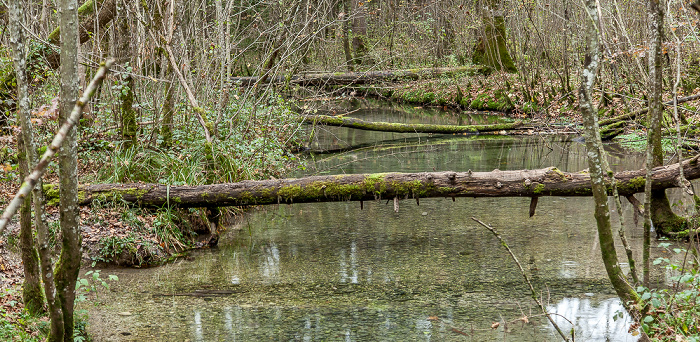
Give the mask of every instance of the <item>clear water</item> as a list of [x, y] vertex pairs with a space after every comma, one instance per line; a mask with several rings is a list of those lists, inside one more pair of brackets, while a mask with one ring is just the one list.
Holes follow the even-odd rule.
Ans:
[[[219, 248], [195, 252], [190, 258], [157, 268], [140, 270], [114, 269], [103, 272], [121, 277], [110, 292], [99, 296], [107, 305], [89, 308], [92, 323], [110, 328], [94, 331], [100, 341], [463, 341], [556, 341], [560, 339], [536, 306], [517, 266], [492, 235], [470, 218], [475, 217], [495, 227], [511, 247], [556, 321], [567, 333], [573, 326], [578, 341], [636, 341], [628, 332], [628, 318], [612, 319], [622, 308], [607, 279], [601, 260], [591, 198], [541, 197], [535, 217], [528, 217], [529, 198], [428, 199], [400, 201], [399, 213], [386, 201], [358, 203], [323, 203], [270, 206], [253, 211], [221, 238]], [[366, 144], [361, 150], [331, 154], [312, 154], [306, 173], [345, 173], [445, 171], [481, 171], [534, 168], [554, 166], [569, 172], [587, 168], [584, 145], [569, 138], [489, 136], [436, 136], [353, 131], [342, 128], [317, 129], [312, 148], [322, 150]], [[421, 114], [393, 110], [357, 112], [353, 115], [370, 120], [413, 120]], [[617, 169], [636, 169], [642, 166], [643, 156], [616, 152], [616, 146], [610, 146], [612, 164]], [[630, 225], [626, 231], [634, 247], [641, 246], [641, 230]], [[433, 115], [430, 120], [452, 122], [459, 119], [445, 113]], [[657, 281], [664, 282], [665, 273], [656, 271]], [[627, 222], [632, 222], [631, 212], [626, 210]]]

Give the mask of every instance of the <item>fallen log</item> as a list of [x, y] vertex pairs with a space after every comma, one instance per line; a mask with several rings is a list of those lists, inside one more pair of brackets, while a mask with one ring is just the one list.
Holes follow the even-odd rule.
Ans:
[[364, 130], [405, 133], [432, 133], [441, 134], [470, 133], [491, 132], [496, 131], [517, 129], [522, 123], [520, 120], [513, 123], [508, 123], [488, 125], [464, 125], [466, 126], [450, 125], [422, 124], [410, 124], [383, 122], [372, 122], [354, 118], [342, 117], [323, 115], [312, 115], [299, 118], [299, 121], [311, 124], [322, 124], [330, 126], [345, 127]]
[[[476, 172], [452, 172], [354, 174], [306, 177], [295, 179], [268, 180], [194, 186], [171, 186], [156, 184], [100, 184], [80, 186], [79, 201], [81, 205], [88, 205], [95, 200], [106, 201], [120, 200], [146, 207], [176, 206], [183, 207], [212, 207], [258, 205], [285, 203], [349, 201], [363, 201], [383, 199], [414, 199], [432, 197], [508, 197], [573, 196], [591, 196], [590, 176], [585, 172], [569, 173], [551, 167], [535, 170]], [[615, 174], [620, 195], [625, 196], [644, 191], [645, 171], [641, 170], [620, 172]], [[676, 188], [679, 171], [679, 163], [653, 169], [653, 189]], [[700, 179], [699, 155], [682, 163], [686, 179]], [[48, 188], [47, 194], [49, 198], [58, 194], [55, 188]]]
[[[648, 112], [648, 108], [644, 108], [639, 110], [614, 117], [606, 119], [600, 120], [599, 125], [601, 127], [613, 124], [621, 121], [634, 119], [636, 116], [644, 114]], [[676, 103], [679, 104], [695, 100], [700, 99], [700, 94], [696, 94], [698, 95], [694, 95], [681, 98], [678, 98]], [[674, 101], [668, 101], [663, 104], [667, 106], [673, 105]]]
[[353, 85], [395, 81], [400, 80], [414, 80], [418, 79], [465, 72], [471, 72], [475, 73], [483, 71], [483, 67], [467, 66], [468, 67], [415, 69], [401, 70], [376, 71], [341, 73], [311, 73], [288, 76], [264, 77], [234, 77], [229, 79], [232, 85], [242, 86], [246, 87], [256, 85], [258, 82], [283, 84], [288, 82], [291, 84], [297, 84], [305, 86]]

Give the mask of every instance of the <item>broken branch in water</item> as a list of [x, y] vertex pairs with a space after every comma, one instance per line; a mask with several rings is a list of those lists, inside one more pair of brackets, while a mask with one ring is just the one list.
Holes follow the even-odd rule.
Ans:
[[[537, 298], [537, 294], [533, 286], [523, 268], [514, 254], [505, 241], [495, 229], [472, 216], [472, 219], [489, 230], [500, 242], [502, 246], [506, 249], [514, 261], [517, 265], [522, 275], [529, 287], [531, 291], [533, 300], [537, 303], [543, 313], [548, 319], [555, 329], [564, 340], [568, 342], [570, 339], [566, 336], [547, 311], [541, 301]], [[574, 331], [572, 328], [572, 341], [573, 339]]]

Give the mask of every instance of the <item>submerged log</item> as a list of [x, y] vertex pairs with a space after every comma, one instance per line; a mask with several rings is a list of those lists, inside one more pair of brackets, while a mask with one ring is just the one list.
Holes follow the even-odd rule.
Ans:
[[365, 84], [403, 80], [415, 80], [417, 79], [464, 72], [480, 72], [484, 67], [467, 66], [469, 67], [415, 69], [401, 70], [376, 71], [341, 73], [315, 73], [301, 74], [289, 76], [282, 76], [259, 78], [261, 77], [234, 77], [229, 80], [233, 85], [244, 86], [252, 86], [259, 83], [275, 83], [282, 84], [287, 83], [308, 86], [352, 85]]
[[441, 134], [470, 133], [491, 132], [496, 131], [517, 129], [522, 123], [520, 120], [513, 123], [509, 123], [486, 125], [464, 125], [466, 126], [450, 125], [422, 124], [410, 124], [383, 122], [374, 122], [366, 121], [354, 118], [320, 115], [313, 115], [300, 118], [300, 121], [312, 124], [322, 124], [330, 126], [346, 127], [364, 130], [405, 133], [432, 133]]
[[[398, 199], [437, 197], [486, 197], [591, 196], [590, 176], [585, 172], [569, 173], [551, 167], [535, 170], [476, 172], [452, 172], [358, 174], [315, 176], [293, 179], [269, 180], [195, 186], [171, 186], [156, 184], [101, 184], [82, 186], [79, 192], [80, 205], [87, 205], [96, 200], [106, 201], [121, 200], [142, 206], [159, 207], [168, 205], [184, 207], [204, 207], [237, 206], [289, 203], [347, 201], [361, 201], [400, 198]], [[620, 195], [624, 196], [644, 191], [645, 171], [641, 170], [620, 172], [615, 174]], [[677, 186], [679, 164], [666, 166], [653, 169], [653, 189], [665, 189]], [[682, 163], [686, 179], [700, 179], [699, 155]], [[48, 195], [56, 195], [58, 191], [47, 191]]]

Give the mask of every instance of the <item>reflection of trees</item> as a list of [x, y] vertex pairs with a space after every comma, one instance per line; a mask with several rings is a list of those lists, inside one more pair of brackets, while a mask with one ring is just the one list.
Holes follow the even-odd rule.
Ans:
[[[309, 163], [310, 172], [353, 173], [378, 172], [412, 172], [453, 170], [458, 171], [490, 171], [494, 169], [508, 170], [523, 169], [536, 169], [551, 166], [555, 166], [564, 171], [579, 171], [587, 168], [585, 146], [580, 143], [557, 137], [527, 136], [475, 136], [446, 136], [405, 138], [378, 143], [353, 145], [353, 150], [326, 157]], [[624, 170], [639, 169], [643, 157], [629, 154], [625, 156], [612, 154], [609, 157], [614, 170]], [[614, 149], [616, 145], [608, 145]]]
[[[553, 314], [553, 318], [558, 325], [563, 328], [567, 328], [571, 326], [562, 316], [567, 318], [575, 324], [575, 330], [577, 333], [577, 339], [588, 341], [614, 341], [627, 340], [632, 341], [636, 339], [632, 335], [627, 333], [631, 320], [618, 298], [613, 298], [604, 300], [596, 305], [589, 299], [569, 298], [564, 298], [554, 305], [549, 306], [548, 311]], [[618, 313], [623, 313], [623, 318], [615, 318]], [[553, 329], [551, 325], [547, 328]]]
[[280, 272], [280, 252], [276, 244], [271, 242], [268, 246], [263, 246], [261, 251], [260, 260], [259, 271], [262, 278], [264, 282], [269, 283], [275, 283], [279, 282]]

